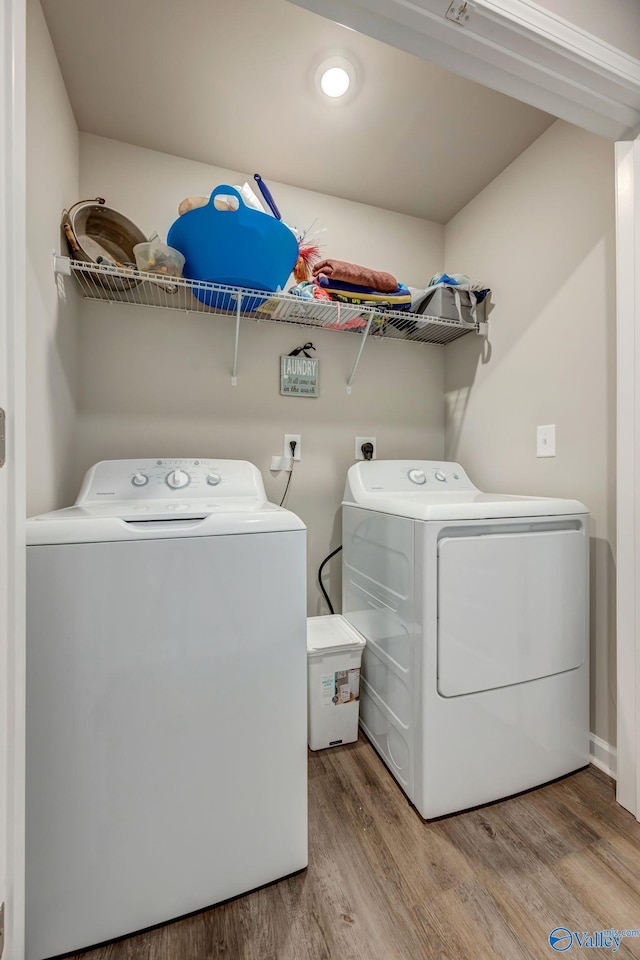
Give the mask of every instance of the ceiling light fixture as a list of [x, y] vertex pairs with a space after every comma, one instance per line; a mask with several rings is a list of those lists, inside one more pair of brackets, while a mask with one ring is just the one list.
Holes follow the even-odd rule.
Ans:
[[315, 80], [318, 91], [324, 96], [335, 102], [345, 98], [347, 94], [352, 95], [356, 76], [356, 71], [353, 63], [342, 56], [333, 56], [320, 63], [315, 72]]
[[320, 79], [321, 88], [324, 94], [332, 98], [337, 98], [343, 96], [347, 91], [350, 85], [350, 78], [348, 73], [343, 67], [335, 66], [325, 70]]

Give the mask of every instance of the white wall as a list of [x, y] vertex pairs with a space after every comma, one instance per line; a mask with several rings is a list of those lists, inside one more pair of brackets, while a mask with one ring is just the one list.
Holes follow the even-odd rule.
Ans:
[[75, 405], [77, 313], [77, 298], [73, 287], [67, 287], [65, 299], [59, 298], [52, 266], [52, 251], [60, 249], [59, 223], [63, 208], [79, 199], [79, 151], [78, 132], [39, 1], [28, 0], [27, 7], [27, 450], [27, 511], [33, 514], [65, 505], [72, 498], [76, 481], [75, 462]]
[[[491, 314], [489, 354], [483, 355], [478, 341], [468, 337], [446, 347], [447, 457], [462, 461], [479, 487], [504, 492], [575, 497], [587, 503], [592, 515], [591, 602], [592, 644], [592, 732], [615, 745], [615, 542], [615, 281], [613, 144], [559, 120], [447, 225], [445, 236], [446, 269], [465, 272], [492, 285], [495, 306]], [[557, 456], [552, 459], [536, 459], [536, 424], [557, 424]]]
[[[77, 484], [83, 470], [98, 459], [135, 456], [192, 456], [251, 459], [262, 470], [270, 498], [280, 500], [287, 475], [269, 473], [271, 455], [282, 453], [283, 433], [301, 433], [303, 458], [295, 469], [288, 505], [307, 523], [309, 540], [309, 614], [327, 613], [315, 584], [318, 564], [341, 541], [340, 506], [346, 471], [353, 459], [355, 435], [376, 436], [379, 457], [441, 457], [444, 449], [444, 356], [442, 347], [398, 342], [368, 342], [351, 396], [346, 395], [346, 382], [361, 340], [350, 334], [242, 321], [237, 388], [230, 385], [234, 324], [232, 318], [180, 314], [141, 308], [83, 302], [81, 315]], [[425, 221], [272, 182], [271, 188], [286, 221], [305, 228], [315, 219], [328, 230], [321, 236], [327, 254], [395, 272], [406, 283], [421, 285], [443, 264], [443, 227]], [[176, 216], [178, 203], [187, 195], [210, 192], [219, 182], [239, 183], [252, 175], [225, 170], [81, 133], [81, 196], [102, 196], [148, 233], [155, 229], [163, 236]], [[316, 399], [279, 396], [279, 357], [310, 338], [320, 360], [320, 397]], [[340, 605], [340, 557], [331, 563], [331, 596]]]

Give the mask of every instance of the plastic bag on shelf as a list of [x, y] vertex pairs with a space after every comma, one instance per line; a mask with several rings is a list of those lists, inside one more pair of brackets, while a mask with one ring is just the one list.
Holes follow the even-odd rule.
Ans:
[[[246, 205], [262, 213], [266, 212], [259, 199], [247, 181], [241, 186], [237, 185], [233, 188], [240, 194]], [[186, 213], [203, 206], [209, 203], [209, 196], [191, 196], [184, 199], [180, 204], [178, 210], [179, 217]], [[236, 210], [238, 207], [238, 202], [236, 198], [219, 196], [216, 200], [215, 204], [217, 210]]]

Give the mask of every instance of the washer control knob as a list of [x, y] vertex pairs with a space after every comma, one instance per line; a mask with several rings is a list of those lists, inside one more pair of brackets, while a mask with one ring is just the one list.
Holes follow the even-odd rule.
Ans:
[[409, 480], [416, 484], [420, 485], [425, 484], [426, 480], [426, 476], [424, 471], [419, 469], [412, 469], [408, 471], [408, 476]]
[[222, 479], [220, 475], [215, 473], [208, 474], [206, 479], [208, 485], [216, 486], [220, 483]]
[[436, 470], [435, 476], [436, 480], [443, 482], [446, 481], [446, 476], [442, 471], [438, 470], [437, 472]]
[[136, 472], [133, 476], [131, 481], [134, 486], [139, 487], [145, 486], [149, 481], [149, 477], [145, 474], [141, 472]]
[[189, 474], [180, 469], [175, 469], [167, 475], [166, 482], [169, 487], [173, 489], [179, 489], [185, 487], [189, 484], [190, 480]]

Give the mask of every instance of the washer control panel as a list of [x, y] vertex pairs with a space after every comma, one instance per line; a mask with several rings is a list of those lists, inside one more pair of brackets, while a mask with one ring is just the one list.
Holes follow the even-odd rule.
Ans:
[[100, 461], [87, 472], [79, 495], [76, 501], [76, 505], [109, 501], [170, 500], [177, 496], [183, 496], [188, 489], [189, 500], [206, 499], [241, 498], [248, 497], [267, 500], [260, 471], [248, 461], [197, 459], [158, 459]]
[[350, 489], [354, 495], [357, 490], [369, 493], [426, 493], [430, 494], [464, 490], [477, 490], [459, 463], [439, 461], [393, 461], [375, 460], [357, 462], [349, 470], [345, 500], [354, 499], [349, 494]]

